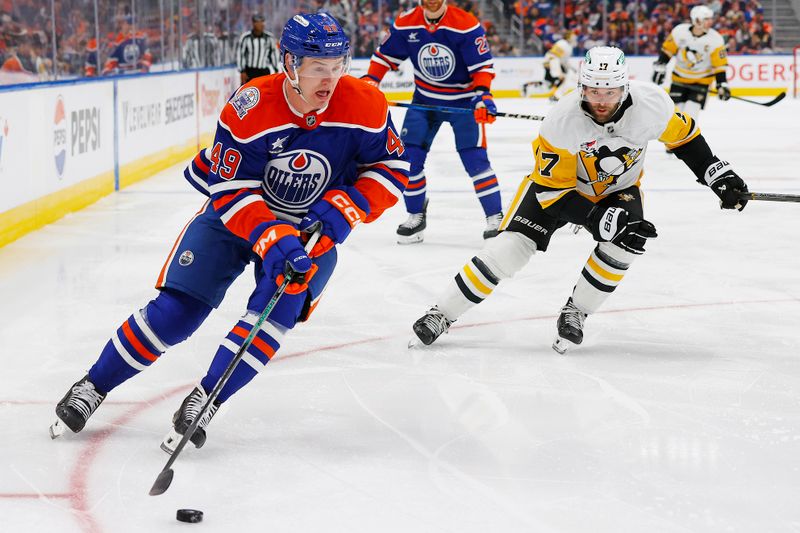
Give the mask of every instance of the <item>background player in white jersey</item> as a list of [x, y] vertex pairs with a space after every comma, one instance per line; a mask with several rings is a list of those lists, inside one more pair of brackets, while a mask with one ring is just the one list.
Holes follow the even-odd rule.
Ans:
[[[563, 38], [556, 41], [553, 45], [545, 54], [543, 63], [544, 73], [544, 80], [547, 86], [548, 90], [552, 92], [550, 96], [552, 101], [556, 101], [574, 88], [574, 70], [570, 64], [570, 59], [573, 54], [574, 47], [577, 45], [577, 39], [574, 33], [570, 31], [566, 31]], [[527, 96], [527, 89], [528, 83], [523, 88], [523, 96]]]
[[721, 35], [712, 28], [715, 13], [709, 8], [702, 5], [693, 7], [690, 13], [691, 23], [680, 24], [674, 28], [663, 44], [658, 58], [654, 65], [653, 81], [660, 86], [665, 78], [667, 65], [671, 59], [675, 58], [670, 89], [670, 96], [680, 109], [696, 119], [705, 105], [710, 84], [715, 81], [717, 93], [721, 100], [727, 101], [731, 95], [726, 76], [727, 58], [726, 47]]
[[558, 334], [552, 348], [561, 353], [582, 342], [584, 321], [587, 315], [595, 312], [619, 284], [636, 257], [644, 253], [646, 240], [657, 236], [654, 225], [644, 219], [641, 193], [639, 188], [648, 140], [657, 139], [666, 144], [693, 172], [699, 182], [710, 187], [719, 198], [723, 209], [743, 209], [746, 203], [738, 195], [748, 189], [729, 163], [714, 156], [693, 119], [678, 110], [663, 90], [649, 83], [629, 82], [623, 51], [612, 47], [595, 47], [588, 51], [579, 74], [580, 90], [568, 94], [555, 105], [542, 124], [538, 138], [533, 143], [535, 166], [533, 171], [522, 183], [503, 221], [500, 234], [467, 262], [432, 308], [413, 324], [414, 332], [423, 344], [431, 344], [463, 313], [489, 296], [501, 280], [511, 277], [523, 267], [536, 252], [545, 252], [553, 232], [567, 223], [583, 225], [589, 230], [597, 243], [557, 321]]
[[[220, 305], [228, 288], [252, 261], [257, 285], [244, 306], [244, 314], [223, 339], [205, 376], [184, 400], [173, 418], [173, 428], [161, 447], [170, 454], [199, 413], [238, 352], [243, 354], [190, 440], [198, 447], [204, 445], [206, 426], [220, 405], [253, 379], [281, 347], [285, 335], [312, 314], [337, 264], [337, 248], [361, 222], [369, 223], [398, 201], [407, 181], [409, 164], [403, 157], [404, 149], [394, 129], [384, 95], [372, 86], [347, 75], [351, 44], [338, 22], [326, 13], [294, 15], [285, 25], [280, 41], [282, 73], [258, 77], [241, 86], [224, 107], [219, 118], [213, 147], [194, 158], [192, 173], [193, 184], [209, 197], [180, 234], [157, 281], [159, 295], [129, 317], [111, 337], [86, 375], [72, 386], [55, 408], [59, 421], [51, 427], [51, 436], [57, 437], [64, 425], [79, 433], [109, 392], [155, 363], [168, 348], [192, 336], [212, 310]], [[285, 279], [284, 272], [293, 278], [261, 324], [260, 317]], [[305, 250], [301, 236], [312, 231], [320, 224], [322, 236], [310, 250]], [[251, 345], [244, 341], [253, 333]]]

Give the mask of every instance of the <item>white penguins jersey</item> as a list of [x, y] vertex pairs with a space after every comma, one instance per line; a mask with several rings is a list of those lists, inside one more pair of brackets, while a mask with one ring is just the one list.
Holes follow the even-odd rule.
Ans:
[[537, 198], [542, 207], [547, 209], [573, 190], [592, 201], [597, 202], [612, 193], [640, 184], [647, 145], [651, 139], [658, 139], [671, 149], [687, 143], [699, 135], [700, 131], [693, 119], [679, 111], [665, 91], [652, 83], [631, 81], [629, 94], [623, 113], [616, 121], [600, 125], [581, 107], [580, 91], [574, 91], [563, 98], [554, 106], [542, 123], [538, 137], [533, 143], [535, 168], [528, 178], [536, 183]]
[[555, 78], [559, 78], [567, 72], [569, 68], [569, 60], [573, 52], [573, 47], [566, 39], [560, 39], [554, 43], [552, 47], [545, 53], [543, 65], [545, 69], [550, 71], [551, 75]]
[[726, 46], [722, 37], [716, 30], [710, 29], [704, 35], [697, 37], [691, 32], [692, 24], [684, 23], [675, 27], [662, 45], [662, 51], [670, 57], [675, 57], [676, 61], [672, 75], [673, 81], [681, 83], [697, 83], [707, 85], [711, 83], [717, 73], [725, 71], [727, 64]]

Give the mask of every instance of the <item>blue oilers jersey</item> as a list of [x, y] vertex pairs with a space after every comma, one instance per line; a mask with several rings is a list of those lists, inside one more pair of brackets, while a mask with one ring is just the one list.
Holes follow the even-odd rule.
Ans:
[[396, 70], [405, 59], [410, 59], [414, 69], [415, 86], [414, 101], [423, 104], [467, 107], [478, 86], [489, 88], [494, 75], [493, 60], [486, 35], [480, 23], [474, 16], [455, 6], [448, 6], [438, 24], [430, 24], [425, 20], [423, 8], [419, 6], [397, 17], [388, 36], [375, 52], [371, 59], [369, 74], [379, 81], [389, 69]]
[[370, 212], [365, 221], [370, 222], [400, 199], [407, 184], [409, 165], [404, 154], [405, 150], [392, 123], [383, 93], [350, 75], [341, 79], [327, 107], [321, 110], [304, 115], [290, 107], [283, 90], [285, 74], [257, 78], [241, 88], [231, 98], [221, 113], [213, 146], [200, 152], [186, 169], [185, 176], [192, 185], [210, 196], [214, 208], [227, 228], [237, 235], [254, 243], [258, 235], [251, 235], [259, 224], [277, 219], [297, 223], [329, 189], [345, 186], [355, 186], [370, 203]]

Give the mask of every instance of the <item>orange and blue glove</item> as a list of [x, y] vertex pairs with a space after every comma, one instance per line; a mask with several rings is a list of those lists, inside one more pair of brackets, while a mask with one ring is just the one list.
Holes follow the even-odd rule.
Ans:
[[310, 257], [318, 257], [344, 241], [355, 226], [364, 221], [371, 211], [369, 203], [365, 197], [353, 186], [342, 186], [327, 191], [321, 200], [312, 205], [305, 217], [301, 221], [299, 226], [302, 231], [308, 231], [320, 222], [322, 226], [322, 234], [319, 240], [309, 253]]
[[475, 120], [479, 124], [492, 124], [496, 119], [497, 109], [492, 96], [491, 92], [485, 89], [478, 89], [477, 94], [472, 98], [471, 103], [473, 107]]
[[299, 237], [299, 231], [289, 223], [277, 220], [259, 224], [252, 233], [255, 237], [253, 251], [262, 258], [262, 267], [266, 276], [275, 281], [278, 286], [284, 281], [284, 275], [291, 272], [293, 280], [287, 287], [286, 292], [290, 294], [297, 294], [307, 289], [308, 283], [313, 276], [317, 269], [305, 251]]

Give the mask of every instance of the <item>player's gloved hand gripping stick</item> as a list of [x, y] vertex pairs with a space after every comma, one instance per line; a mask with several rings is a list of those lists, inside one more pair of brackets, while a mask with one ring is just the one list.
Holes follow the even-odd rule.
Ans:
[[[287, 289], [297, 276], [304, 277], [304, 273], [298, 273], [292, 268], [291, 264], [287, 261], [282, 282], [278, 287], [246, 338], [209, 396], [207, 401], [193, 422], [186, 431], [175, 450], [157, 477], [149, 492], [151, 496], [163, 494], [170, 487], [174, 474], [172, 466], [189, 440], [196, 430], [200, 422], [227, 382], [238, 364], [251, 344], [262, 325], [267, 319], [271, 312]], [[319, 225], [308, 228], [312, 233], [304, 248], [307, 253], [311, 251], [317, 242], [321, 234]]]

